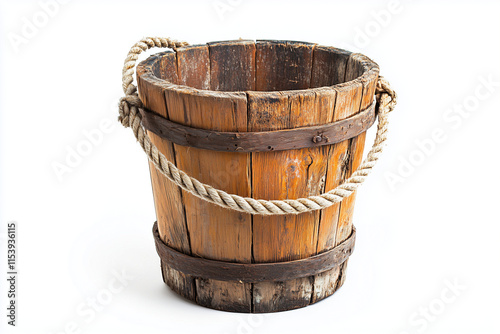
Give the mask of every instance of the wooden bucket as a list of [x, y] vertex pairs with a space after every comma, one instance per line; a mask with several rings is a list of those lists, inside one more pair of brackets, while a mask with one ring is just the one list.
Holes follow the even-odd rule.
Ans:
[[[164, 281], [177, 293], [201, 305], [220, 310], [242, 312], [275, 312], [307, 306], [333, 294], [344, 283], [347, 262], [354, 240], [352, 219], [355, 196], [350, 196], [340, 203], [323, 210], [295, 215], [261, 216], [228, 210], [202, 200], [179, 188], [165, 177], [151, 164], [150, 168], [157, 220], [155, 231]], [[378, 76], [378, 66], [365, 56], [336, 48], [301, 42], [237, 40], [190, 46], [156, 54], [139, 64], [136, 71], [140, 98], [145, 106], [156, 115], [186, 127], [224, 132], [260, 132], [318, 126], [349, 118], [371, 108]], [[287, 139], [274, 136], [274, 142], [251, 143], [244, 149], [230, 142], [218, 141], [202, 143], [191, 140], [190, 133], [177, 134], [176, 143], [165, 133], [151, 126], [147, 134], [163, 154], [179, 168], [202, 182], [231, 193], [258, 199], [292, 199], [319, 194], [334, 188], [348, 178], [361, 162], [365, 141], [366, 126], [356, 130], [360, 133], [340, 141], [318, 134], [299, 147], [285, 145]], [[321, 264], [321, 255], [336, 251], [337, 260], [328, 266]], [[333, 134], [342, 138], [350, 130], [351, 124]]]

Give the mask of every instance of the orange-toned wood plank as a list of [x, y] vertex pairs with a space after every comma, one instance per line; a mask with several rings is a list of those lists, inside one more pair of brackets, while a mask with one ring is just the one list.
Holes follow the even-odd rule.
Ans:
[[[349, 60], [346, 75], [346, 79], [353, 79], [359, 76], [365, 71], [370, 71], [366, 79], [362, 81], [362, 97], [360, 103], [360, 110], [363, 110], [372, 104], [374, 96], [376, 84], [378, 79], [378, 65], [367, 69], [366, 66], [368, 58], [359, 54], [352, 54]], [[340, 205], [339, 220], [336, 235], [336, 246], [348, 238], [352, 231], [353, 225], [353, 216], [356, 193], [353, 193], [350, 197], [346, 198]], [[358, 167], [362, 161], [366, 135], [365, 132], [350, 140], [349, 155], [348, 176], [350, 176]], [[346, 275], [348, 260], [342, 264], [338, 285], [341, 286], [344, 282]]]
[[[350, 149], [350, 140], [347, 140], [331, 146], [329, 154], [330, 155], [325, 184], [325, 190], [328, 191], [334, 188], [340, 184], [348, 177], [348, 173]], [[336, 96], [335, 109], [333, 117], [333, 121], [344, 119], [358, 112], [360, 104], [362, 91], [362, 86], [359, 82], [352, 85], [343, 85], [334, 88], [336, 92]], [[336, 204], [326, 209], [322, 210], [319, 228], [319, 234], [317, 248], [317, 252], [328, 250], [336, 246], [336, 237], [338, 232], [338, 228], [340, 209], [340, 204]], [[342, 264], [315, 277], [313, 298], [312, 303], [320, 300], [331, 294], [339, 288], [338, 279], [342, 269]]]
[[[150, 172], [154, 198], [155, 208], [160, 236], [165, 243], [171, 247], [187, 254], [191, 253], [180, 189], [165, 177], [150, 163]], [[149, 63], [145, 62], [140, 64], [137, 69], [137, 78], [139, 95], [146, 108], [150, 109], [164, 117], [169, 118], [164, 97], [164, 92], [168, 85], [156, 79], [161, 70], [156, 61], [157, 57], [162, 57], [162, 62], [169, 63], [175, 68], [175, 57], [173, 53], [169, 54], [165, 53], [148, 59]], [[162, 275], [165, 282], [175, 291], [187, 298], [195, 298], [195, 289], [193, 277], [169, 268], [161, 262]], [[151, 140], [165, 156], [168, 160], [176, 162], [172, 143], [162, 139], [152, 133], [147, 133]]]
[[[339, 217], [336, 234], [335, 245], [337, 245], [346, 239], [351, 234], [352, 228], [352, 223], [351, 219], [354, 206], [355, 193], [349, 197], [343, 200], [339, 205]], [[343, 169], [342, 181], [348, 178], [352, 173], [355, 167], [353, 164], [354, 160], [359, 160], [359, 156], [362, 156], [364, 145], [365, 134], [364, 133], [359, 136], [348, 141], [345, 141], [348, 145], [346, 158], [344, 162]], [[363, 73], [363, 63], [357, 58], [357, 54], [351, 54], [346, 70], [346, 81], [353, 80], [358, 77]], [[369, 105], [363, 106], [362, 104], [365, 87], [370, 84], [365, 82], [366, 83], [356, 83], [359, 86], [357, 96], [351, 100], [351, 108], [348, 116], [351, 116]], [[365, 101], [370, 101], [368, 97]]]
[[[315, 148], [275, 152], [252, 153], [252, 188], [254, 198], [279, 199], [305, 197], [319, 194], [322, 189], [322, 180], [326, 171], [328, 146]], [[251, 130], [274, 130], [327, 123], [332, 116], [334, 96], [326, 92], [302, 91], [298, 92], [270, 93], [249, 92], [249, 122]], [[292, 260], [308, 257], [316, 253], [319, 212], [304, 213], [306, 214], [267, 217], [253, 216], [253, 250], [255, 262], [274, 262]], [[264, 282], [254, 284], [254, 312], [268, 312], [301, 307], [310, 303], [312, 288], [311, 277], [299, 279], [283, 282]]]
[[[343, 182], [347, 176], [349, 157], [349, 140], [330, 146], [330, 155], [327, 172], [325, 186], [325, 191], [329, 191]], [[336, 95], [335, 109], [333, 121], [342, 120], [359, 111], [359, 107], [361, 99], [362, 87], [360, 83], [354, 83], [354, 85], [335, 87]], [[340, 204], [336, 204], [326, 209], [322, 210], [317, 251], [319, 252], [333, 248], [335, 245], [336, 234]]]
[[171, 51], [167, 51], [157, 54], [160, 58], [159, 67], [159, 75], [160, 79], [162, 79], [174, 84], [178, 84], [179, 80], [177, 70], [177, 56], [175, 52]]
[[[224, 209], [197, 198], [184, 191], [183, 196], [192, 254], [196, 256], [227, 261], [251, 262], [251, 219], [250, 215]], [[186, 88], [169, 91], [165, 95], [171, 121], [195, 127], [223, 131], [247, 131], [247, 106], [246, 93], [228, 93], [220, 94], [213, 92], [194, 91]], [[229, 192], [245, 196], [250, 196], [249, 154], [208, 151], [175, 145], [177, 166], [200, 181]], [[202, 305], [214, 308], [230, 308], [236, 311], [248, 312], [251, 306], [250, 285], [241, 283], [196, 279], [197, 302]], [[179, 78], [193, 87], [205, 87], [211, 81], [205, 77], [205, 72], [211, 73], [205, 64], [210, 64], [208, 46], [194, 46], [195, 51], [188, 47], [177, 50]]]

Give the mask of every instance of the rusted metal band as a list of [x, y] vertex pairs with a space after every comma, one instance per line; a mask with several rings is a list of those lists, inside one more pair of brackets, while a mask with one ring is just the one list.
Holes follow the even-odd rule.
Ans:
[[237, 263], [213, 260], [191, 256], [180, 252], [168, 246], [160, 239], [156, 221], [153, 227], [153, 231], [157, 252], [160, 257], [169, 267], [184, 273], [197, 277], [225, 281], [255, 282], [270, 281], [283, 281], [312, 276], [333, 268], [344, 262], [353, 253], [356, 232], [354, 226], [350, 236], [343, 242], [334, 248], [323, 253], [299, 260], [283, 262], [265, 263]]
[[335, 122], [317, 126], [304, 127], [285, 130], [256, 132], [224, 132], [201, 129], [188, 126], [173, 122], [149, 110], [141, 110], [143, 128], [167, 140], [180, 145], [210, 150], [232, 152], [257, 152], [289, 150], [335, 144], [354, 137], [364, 132], [374, 123], [376, 115], [375, 102], [366, 109], [349, 118]]

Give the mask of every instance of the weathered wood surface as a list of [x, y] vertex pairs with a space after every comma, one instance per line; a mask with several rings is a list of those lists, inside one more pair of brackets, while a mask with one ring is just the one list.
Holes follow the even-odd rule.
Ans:
[[255, 90], [255, 42], [246, 40], [228, 41], [208, 43], [210, 55], [211, 90], [220, 91], [242, 91]]
[[[155, 56], [140, 64], [137, 71], [140, 96], [147, 108], [174, 122], [207, 130], [243, 132], [275, 130], [320, 125], [352, 116], [371, 104], [379, 68], [365, 57], [338, 49], [299, 42], [265, 41], [232, 41], [187, 47]], [[205, 202], [177, 188], [152, 168], [151, 173], [159, 231], [162, 241], [182, 253], [208, 259], [242, 263], [269, 263], [302, 259], [330, 250], [348, 237], [352, 230], [352, 215], [354, 196], [328, 209], [304, 214], [267, 217], [237, 213]], [[347, 178], [360, 163], [364, 142], [364, 133], [333, 145], [283, 151], [243, 153], [220, 152], [176, 145], [149, 132], [153, 141], [166, 156], [180, 168], [203, 182], [232, 193], [256, 198], [277, 199], [304, 197], [330, 190]], [[343, 284], [346, 262], [317, 275], [279, 282], [244, 283], [187, 276], [163, 264], [163, 274], [167, 284], [180, 294], [202, 305], [223, 310], [243, 312], [272, 312], [306, 306], [330, 295]]]
[[305, 89], [310, 88], [310, 84], [313, 55], [315, 44], [309, 43], [289, 41], [259, 41], [256, 44], [256, 85], [255, 87], [257, 91], [281, 91]]
[[[362, 90], [359, 109], [364, 109], [373, 102], [374, 94], [379, 72], [378, 67], [371, 60], [364, 56], [359, 54], [353, 54], [349, 59], [348, 65], [346, 71], [346, 82], [354, 79], [362, 75], [365, 69], [367, 75], [361, 80]], [[340, 210], [335, 242], [336, 246], [345, 240], [351, 233], [353, 226], [353, 215], [356, 192], [340, 203]], [[349, 159], [346, 174], [348, 178], [358, 167], [361, 164], [365, 142], [366, 131], [358, 136], [349, 140]], [[345, 280], [348, 259], [341, 265], [338, 286], [342, 286]]]
[[[366, 79], [352, 82], [363, 73], [359, 54], [352, 54], [345, 61], [346, 65], [344, 83], [334, 87], [337, 93], [335, 110], [333, 121], [337, 121], [351, 116], [363, 109], [373, 101], [374, 90], [378, 76], [378, 68]], [[354, 194], [342, 202], [322, 211], [322, 218], [320, 226], [318, 245], [318, 252], [333, 248], [345, 240], [352, 230], [352, 218], [355, 198]], [[346, 180], [359, 165], [361, 161], [365, 142], [365, 132], [356, 137], [334, 145], [330, 149], [330, 156], [325, 187], [327, 191], [334, 188]], [[347, 260], [343, 264], [317, 276], [315, 282], [316, 289], [313, 302], [323, 299], [342, 286], [345, 279]], [[323, 218], [333, 216], [333, 220]]]
[[350, 56], [351, 52], [333, 47], [317, 46], [314, 51], [311, 82], [310, 88], [331, 86], [345, 82], [347, 63]]
[[365, 132], [375, 122], [375, 106], [372, 104], [362, 111], [355, 115], [339, 121], [315, 126], [309, 126], [284, 130], [253, 132], [225, 132], [195, 128], [170, 121], [151, 111], [141, 109], [142, 123], [145, 129], [167, 140], [179, 145], [210, 150], [228, 152], [255, 152], [278, 151], [315, 147], [335, 144], [353, 138]]
[[[187, 254], [191, 254], [189, 238], [185, 217], [181, 191], [157, 170], [152, 163], [149, 163], [151, 179], [153, 189], [156, 215], [160, 234], [164, 242], [168, 245]], [[148, 59], [143, 65], [137, 67], [137, 76], [139, 95], [145, 106], [149, 109], [153, 110], [165, 118], [169, 119], [164, 96], [164, 91], [173, 84], [177, 84], [177, 79], [173, 75], [176, 62], [176, 53], [168, 52]], [[195, 298], [194, 279], [161, 263], [162, 273], [165, 282], [176, 292], [189, 299]], [[165, 156], [169, 160], [175, 162], [175, 156], [172, 143], [164, 140], [152, 133], [148, 133], [151, 140]], [[168, 78], [171, 84], [156, 79], [156, 77]]]
[[[184, 191], [183, 198], [192, 252], [194, 256], [228, 261], [251, 262], [251, 215], [227, 210], [199, 199]], [[165, 95], [171, 121], [190, 126], [221, 131], [247, 131], [247, 106], [245, 93], [228, 93], [223, 96], [216, 93], [205, 94], [201, 91], [196, 91], [185, 88], [167, 91]], [[177, 166], [202, 182], [210, 184], [225, 191], [243, 196], [250, 196], [249, 155], [202, 150], [175, 145]], [[196, 278], [196, 301], [202, 305], [214, 308], [229, 308], [233, 311], [247, 311], [250, 305], [250, 285], [237, 282], [226, 282], [201, 279]], [[200, 89], [210, 89], [212, 84], [210, 78], [210, 59], [209, 46], [184, 47], [177, 51], [178, 74], [183, 84]]]
[[177, 270], [183, 273], [197, 277], [222, 281], [239, 281], [252, 283], [268, 281], [281, 282], [315, 275], [326, 271], [344, 262], [353, 252], [355, 240], [355, 232], [354, 228], [350, 236], [336, 247], [328, 251], [302, 259], [289, 261], [266, 263], [241, 263], [207, 259], [188, 255], [167, 246], [161, 239], [159, 235], [156, 222], [153, 231], [157, 252], [161, 259], [165, 261], [170, 268]]

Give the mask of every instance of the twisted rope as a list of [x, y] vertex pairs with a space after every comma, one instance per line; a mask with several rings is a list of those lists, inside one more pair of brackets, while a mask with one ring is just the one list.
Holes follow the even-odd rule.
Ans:
[[164, 156], [150, 140], [141, 124], [141, 115], [139, 111], [144, 107], [137, 93], [137, 88], [133, 83], [133, 75], [136, 62], [140, 53], [154, 47], [175, 49], [189, 44], [169, 39], [169, 38], [145, 38], [135, 44], [130, 50], [124, 64], [122, 81], [125, 97], [121, 98], [119, 106], [119, 120], [124, 127], [130, 127], [139, 143], [150, 160], [160, 172], [179, 187], [202, 199], [225, 208], [252, 214], [271, 215], [298, 214], [327, 208], [350, 196], [365, 180], [377, 162], [387, 139], [388, 123], [388, 114], [395, 108], [397, 95], [383, 77], [379, 77], [376, 87], [378, 122], [376, 137], [374, 143], [367, 156], [358, 168], [344, 183], [329, 191], [317, 196], [311, 196], [306, 198], [279, 200], [266, 200], [243, 197], [220, 190], [199, 181], [180, 170]]

